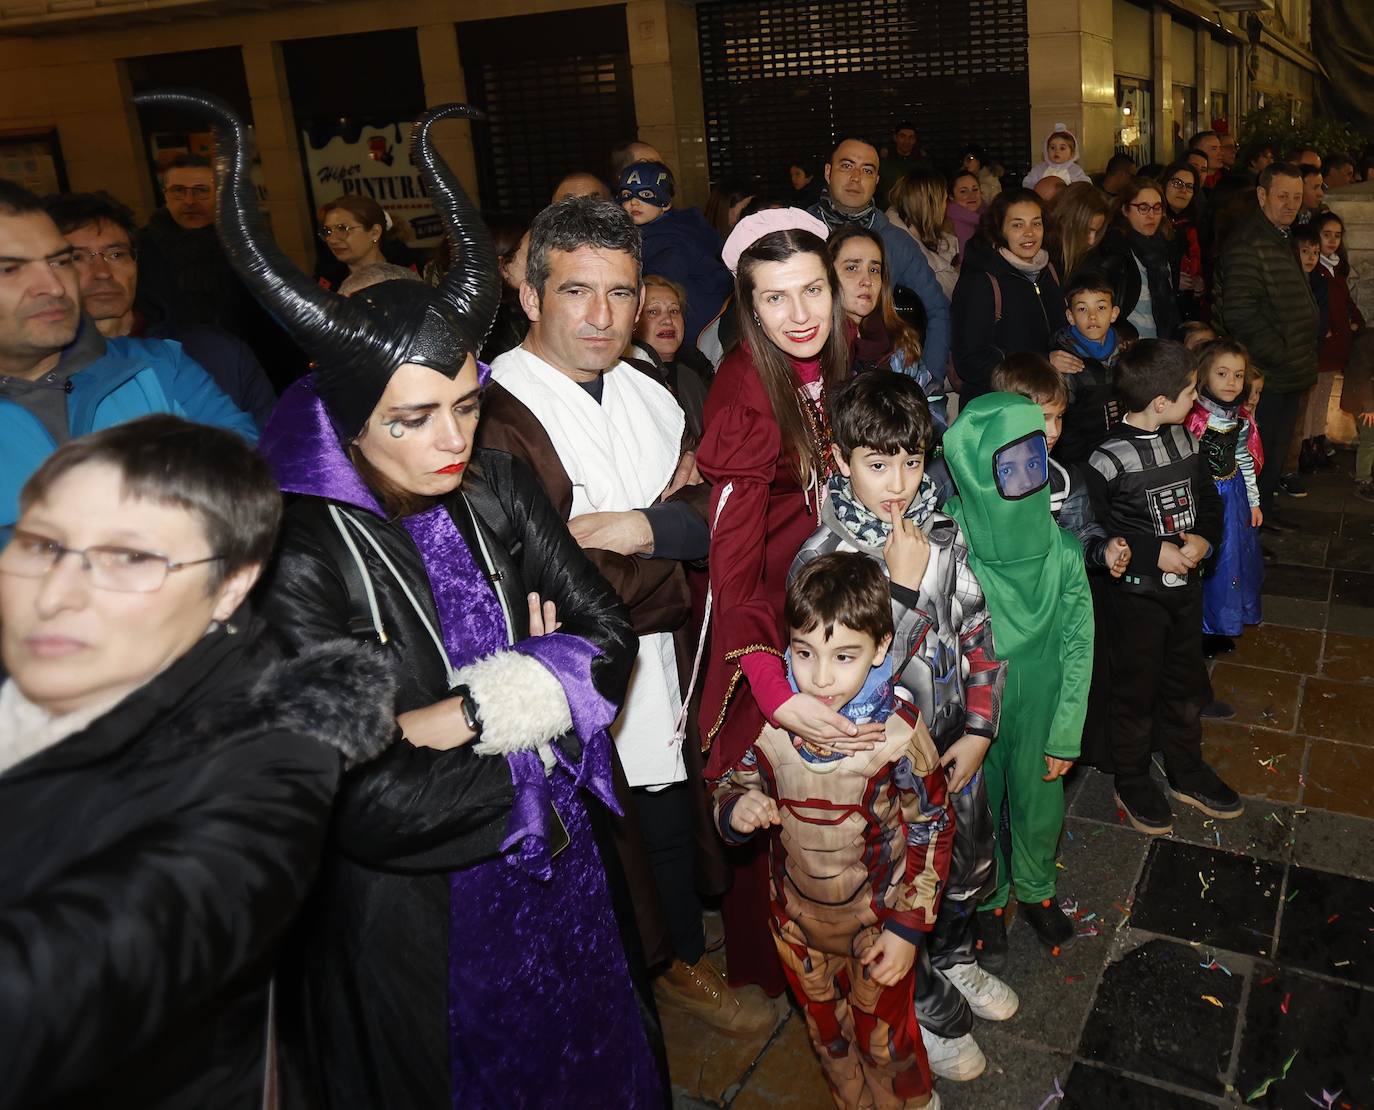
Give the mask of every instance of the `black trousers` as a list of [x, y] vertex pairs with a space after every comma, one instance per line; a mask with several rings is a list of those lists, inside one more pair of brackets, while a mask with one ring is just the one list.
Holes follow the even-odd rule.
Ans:
[[1261, 394], [1255, 415], [1264, 454], [1264, 464], [1258, 479], [1262, 512], [1269, 513], [1284, 468], [1285, 459], [1294, 434], [1305, 391], [1282, 393], [1266, 387]]
[[919, 947], [914, 1000], [918, 1023], [931, 1033], [944, 1038], [956, 1038], [971, 1032], [974, 1016], [965, 998], [940, 972], [956, 964], [976, 962], [973, 935], [974, 914], [980, 900], [990, 894], [996, 882], [993, 829], [982, 769], [973, 780], [953, 798], [955, 836], [948, 875], [934, 928]]
[[1202, 768], [1200, 710], [1210, 699], [1210, 684], [1201, 647], [1203, 599], [1200, 584], [1194, 583], [1182, 588], [1145, 593], [1116, 589], [1111, 594], [1114, 635], [1111, 642], [1112, 701], [1108, 726], [1115, 776], [1120, 780], [1148, 776], [1152, 750], [1161, 750], [1168, 775], [1176, 780]]
[[687, 783], [678, 783], [656, 792], [636, 787], [632, 792], [639, 816], [642, 833], [671, 938], [674, 955], [688, 965], [695, 965], [706, 952], [701, 900], [696, 885], [691, 793]]

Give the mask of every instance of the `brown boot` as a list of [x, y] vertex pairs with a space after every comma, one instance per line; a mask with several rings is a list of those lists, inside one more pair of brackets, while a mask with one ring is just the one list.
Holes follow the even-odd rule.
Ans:
[[677, 958], [653, 983], [658, 1005], [690, 1014], [726, 1035], [744, 1037], [770, 1031], [778, 1022], [777, 1010], [758, 987], [730, 988], [708, 958], [704, 956], [696, 965], [687, 965]]

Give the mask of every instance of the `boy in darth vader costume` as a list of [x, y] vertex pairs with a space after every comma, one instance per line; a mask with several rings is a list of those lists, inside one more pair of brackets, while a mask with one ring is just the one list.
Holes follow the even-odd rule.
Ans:
[[1019, 394], [992, 393], [971, 401], [945, 435], [943, 452], [959, 493], [943, 509], [957, 520], [969, 546], [969, 562], [982, 587], [996, 636], [995, 651], [1008, 665], [998, 739], [984, 761], [988, 798], [995, 818], [1006, 800], [1010, 815], [1010, 844], [998, 843], [998, 884], [978, 913], [979, 960], [995, 975], [1006, 965], [1005, 909], [1013, 880], [1022, 914], [1045, 946], [1055, 954], [1073, 937], [1073, 925], [1056, 903], [1056, 850], [1064, 815], [1062, 778], [1078, 757], [1092, 671], [1093, 611], [1080, 543], [1055, 523], [1050, 510], [1049, 469], [1041, 407]]

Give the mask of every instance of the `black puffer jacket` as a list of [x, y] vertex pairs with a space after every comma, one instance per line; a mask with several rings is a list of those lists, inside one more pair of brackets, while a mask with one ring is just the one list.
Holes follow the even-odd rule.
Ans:
[[1247, 346], [1251, 361], [1265, 373], [1266, 388], [1282, 394], [1307, 390], [1316, 380], [1318, 357], [1318, 307], [1309, 281], [1294, 254], [1286, 230], [1280, 230], [1260, 211], [1255, 211], [1230, 235], [1217, 266], [1213, 290], [1213, 314], [1226, 333]]
[[[446, 1107], [452, 1104], [447, 1029], [450, 873], [498, 854], [514, 795], [507, 760], [477, 755], [470, 745], [442, 752], [399, 742], [374, 762], [345, 777], [316, 895], [303, 923], [283, 987], [283, 1031], [291, 1086], [303, 1082], [321, 1107]], [[562, 632], [584, 638], [602, 653], [593, 664], [593, 680], [602, 695], [618, 704], [623, 698], [637, 646], [626, 610], [571, 537], [527, 467], [503, 453], [478, 449], [461, 491], [449, 501], [451, 515], [480, 566], [482, 560], [473, 527], [480, 528], [493, 562], [484, 568], [506, 600], [519, 639], [527, 635], [527, 592], [555, 602]], [[365, 599], [349, 590], [348, 560], [324, 499], [306, 496], [288, 508], [280, 556], [269, 580], [264, 613], [280, 634], [297, 649], [350, 633], [376, 642]], [[395, 661], [400, 680], [396, 712], [424, 707], [449, 696], [448, 678], [434, 645], [397, 582], [369, 546], [361, 544], [388, 641], [377, 650]], [[421, 556], [403, 525], [356, 512], [400, 572], [436, 629], [440, 623]]]
[[313, 880], [343, 761], [367, 759], [392, 739], [391, 678], [385, 666], [350, 644], [329, 643], [288, 663], [270, 664], [258, 647], [257, 626], [211, 632], [168, 669], [83, 730], [0, 773], [0, 1107], [256, 1108], [262, 1105], [269, 983], [275, 955]]
[[1034, 283], [1004, 259], [997, 251], [976, 239], [969, 242], [951, 303], [954, 366], [961, 383], [959, 392], [962, 405], [991, 390], [990, 381], [993, 370], [1006, 355], [1019, 352], [1049, 353], [1053, 334], [1064, 324], [1064, 306], [1057, 275], [1049, 265]]

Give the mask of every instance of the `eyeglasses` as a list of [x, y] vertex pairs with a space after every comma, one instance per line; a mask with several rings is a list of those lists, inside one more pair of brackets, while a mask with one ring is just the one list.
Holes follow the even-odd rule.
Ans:
[[1173, 178], [1168, 181], [1168, 186], [1177, 190], [1187, 192], [1194, 192], [1196, 188], [1195, 183], [1176, 178]]
[[353, 231], [362, 229], [362, 225], [349, 225], [341, 223], [339, 224], [322, 226], [319, 232], [320, 238], [327, 241], [334, 235], [346, 236]]
[[1142, 216], [1162, 213], [1163, 209], [1162, 203], [1158, 202], [1151, 204], [1143, 202], [1135, 202], [1126, 206], [1134, 209]]
[[69, 257], [76, 266], [85, 266], [91, 264], [97, 257], [102, 259], [108, 266], [115, 266], [134, 263], [137, 258], [137, 252], [135, 248], [128, 246], [116, 246], [98, 250], [74, 249]]
[[176, 185], [167, 187], [164, 191], [166, 196], [180, 200], [191, 196], [197, 199], [207, 199], [213, 191], [213, 186], [201, 184], [192, 186]]
[[152, 593], [161, 589], [170, 573], [189, 567], [223, 560], [225, 556], [217, 555], [195, 560], [173, 562], [163, 555], [115, 546], [94, 546], [81, 550], [68, 548], [44, 536], [16, 529], [9, 544], [0, 552], [0, 572], [28, 579], [44, 578], [67, 555], [77, 555], [92, 587], [101, 590], [130, 593]]

